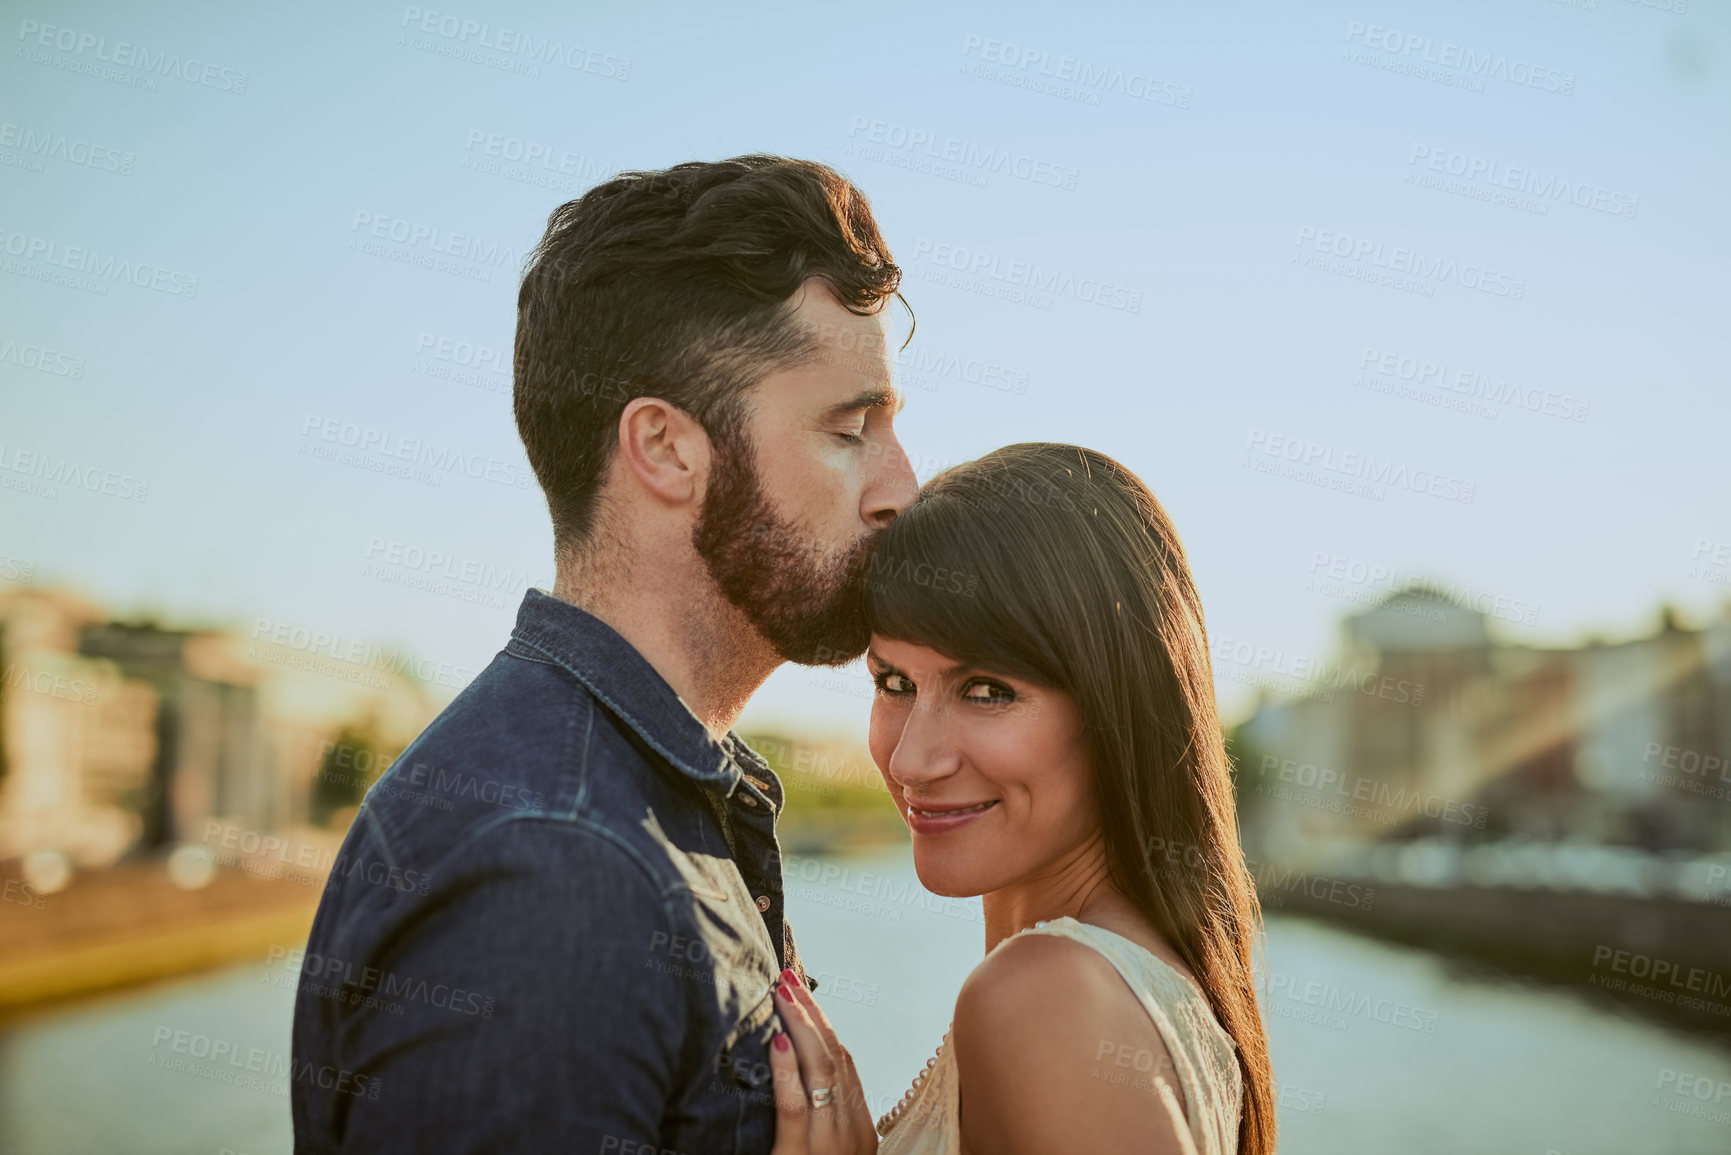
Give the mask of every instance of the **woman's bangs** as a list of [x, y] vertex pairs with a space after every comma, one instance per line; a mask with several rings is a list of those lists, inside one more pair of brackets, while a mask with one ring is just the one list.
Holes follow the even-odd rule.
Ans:
[[904, 513], [884, 533], [871, 560], [868, 576], [868, 623], [875, 634], [932, 649], [955, 661], [1046, 685], [1056, 685], [1056, 664], [1039, 662], [1040, 655], [1051, 656], [1049, 642], [1029, 629], [1041, 616], [1018, 587], [996, 540], [990, 535], [990, 511], [948, 496], [921, 501]]

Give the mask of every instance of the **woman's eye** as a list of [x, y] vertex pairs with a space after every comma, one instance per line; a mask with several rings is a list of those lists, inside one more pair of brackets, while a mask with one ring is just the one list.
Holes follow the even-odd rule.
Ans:
[[861, 433], [838, 432], [834, 434], [850, 444], [863, 444], [865, 439]]
[[962, 697], [966, 700], [991, 704], [1002, 704], [1013, 702], [1016, 697], [1015, 692], [1009, 687], [999, 682], [983, 680], [976, 680], [969, 683], [962, 691]]
[[879, 692], [894, 696], [911, 692], [913, 688], [912, 683], [902, 674], [891, 672], [885, 672], [874, 676], [874, 681]]

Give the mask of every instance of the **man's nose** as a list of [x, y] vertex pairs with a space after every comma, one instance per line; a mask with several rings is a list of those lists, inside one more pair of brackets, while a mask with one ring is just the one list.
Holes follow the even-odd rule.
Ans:
[[867, 523], [878, 529], [886, 528], [899, 513], [912, 504], [919, 494], [919, 485], [911, 463], [899, 442], [892, 439], [886, 444], [885, 452], [880, 459], [879, 471], [866, 493], [866, 507], [862, 512]]

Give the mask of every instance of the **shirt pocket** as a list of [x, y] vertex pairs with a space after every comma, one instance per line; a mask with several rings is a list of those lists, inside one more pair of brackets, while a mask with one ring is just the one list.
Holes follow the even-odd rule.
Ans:
[[746, 1011], [724, 1040], [717, 1057], [719, 1083], [736, 1103], [733, 1151], [748, 1155], [768, 1150], [772, 1144], [775, 1126], [774, 1083], [769, 1063], [770, 1045], [780, 1026], [772, 994], [766, 990], [761, 1000]]
[[760, 1001], [748, 1009], [724, 1040], [717, 1059], [719, 1075], [742, 1096], [766, 1106], [773, 1113], [772, 1074], [769, 1064], [769, 1048], [780, 1027], [772, 995], [767, 989]]

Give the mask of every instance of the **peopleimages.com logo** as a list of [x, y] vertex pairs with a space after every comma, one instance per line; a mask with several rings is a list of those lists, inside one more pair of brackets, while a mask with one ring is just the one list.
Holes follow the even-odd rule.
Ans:
[[303, 441], [301, 451], [311, 456], [366, 466], [396, 466], [436, 485], [446, 474], [457, 474], [514, 488], [528, 489], [534, 479], [526, 463], [508, 461], [419, 437], [411, 437], [335, 417], [307, 413], [302, 428]]
[[[28, 58], [37, 63], [52, 64], [69, 71], [86, 73], [153, 91], [159, 78], [177, 78], [191, 85], [206, 87], [239, 95], [246, 93], [249, 73], [164, 50], [154, 51], [148, 47], [122, 40], [110, 43], [106, 37], [24, 18], [17, 37], [31, 54]], [[49, 57], [40, 49], [51, 49], [63, 55], [59, 58]], [[136, 76], [119, 72], [123, 68]]]
[[[473, 678], [475, 671], [465, 666], [425, 659], [416, 659], [405, 653], [357, 639], [347, 639], [331, 632], [264, 618], [257, 618], [249, 638], [254, 644], [248, 651], [248, 657], [304, 668], [321, 669], [316, 660], [339, 664], [361, 672], [377, 671], [414, 678], [424, 682], [461, 689]], [[263, 647], [276, 647], [281, 653], [271, 654]], [[313, 660], [311, 664], [290, 660], [297, 658]]]
[[6, 488], [30, 492], [34, 495], [57, 499], [59, 486], [141, 503], [148, 501], [149, 481], [78, 461], [68, 456], [57, 457], [51, 452], [25, 450], [0, 442], [0, 475], [16, 473], [35, 480], [23, 484], [10, 477], [0, 477]]
[[86, 363], [83, 357], [39, 344], [21, 343], [12, 337], [0, 337], [0, 364], [10, 364], [50, 375], [78, 379], [83, 377]]
[[[1077, 168], [1006, 148], [992, 146], [952, 136], [924, 127], [906, 125], [856, 114], [850, 121], [849, 138], [859, 143], [881, 146], [892, 154], [901, 153], [914, 158], [957, 165], [960, 171], [986, 177], [1000, 175], [1069, 190], [1076, 188], [1079, 172]], [[888, 160], [888, 154], [877, 156], [861, 153], [869, 159]]]
[[1350, 21], [1346, 32], [1347, 58], [1356, 62], [1480, 92], [1485, 80], [1494, 80], [1565, 96], [1574, 94], [1576, 74], [1491, 50], [1482, 51], [1453, 42], [1358, 21]]
[[548, 36], [437, 11], [405, 5], [400, 25], [408, 39], [399, 41], [416, 49], [539, 77], [539, 65], [558, 65], [572, 71], [623, 82], [629, 80], [632, 59]]
[[[1381, 501], [1383, 486], [1470, 504], [1476, 496], [1476, 482], [1432, 469], [1413, 466], [1371, 453], [1348, 450], [1302, 438], [1253, 428], [1247, 437], [1245, 464], [1267, 473], [1279, 473], [1275, 467], [1281, 463], [1344, 483], [1330, 488], [1367, 489], [1367, 495]], [[1305, 473], [1289, 473], [1299, 480], [1309, 480]]]
[[1428, 174], [1457, 178], [1463, 185], [1459, 188], [1441, 183], [1426, 186], [1489, 200], [1506, 194], [1522, 194], [1495, 202], [1548, 215], [1550, 203], [1564, 203], [1614, 216], [1634, 218], [1638, 212], [1640, 198], [1588, 182], [1580, 182], [1554, 172], [1545, 172], [1531, 166], [1511, 165], [1497, 159], [1468, 154], [1438, 146], [1414, 144], [1409, 157], [1408, 182], [1424, 183]]
[[1068, 297], [1082, 303], [1138, 314], [1143, 304], [1143, 292], [1090, 277], [1077, 277], [1065, 270], [1048, 268], [1026, 261], [1004, 259], [994, 253], [959, 245], [933, 241], [922, 237], [915, 240], [914, 260], [937, 272], [952, 270], [963, 279], [956, 287], [977, 291], [984, 287], [1002, 287], [1025, 292], [1047, 302], [1040, 307], [1050, 308], [1050, 297]]
[[[1499, 379], [1470, 367], [1451, 367], [1448, 362], [1365, 346], [1360, 355], [1359, 368], [1380, 377], [1502, 406], [1579, 422], [1586, 421], [1591, 402], [1555, 391], [1521, 386], [1505, 378]], [[1375, 387], [1374, 376], [1368, 384], [1361, 375], [1360, 382]]]
[[1101, 93], [1109, 93], [1140, 101], [1184, 109], [1189, 108], [1193, 93], [1189, 86], [1162, 78], [1153, 72], [1118, 67], [1067, 54], [1057, 54], [1008, 41], [972, 34], [965, 38], [961, 54], [965, 58], [962, 73], [1000, 83], [1097, 106], [1101, 103]]
[[1383, 242], [1304, 224], [1299, 228], [1294, 244], [1358, 265], [1361, 279], [1369, 280], [1396, 275], [1434, 293], [1434, 283], [1445, 283], [1513, 300], [1523, 300], [1526, 287], [1526, 278], [1495, 271], [1473, 262], [1465, 263], [1402, 246], [1385, 246]]
[[[124, 175], [132, 175], [136, 157], [133, 153], [121, 151], [109, 146], [26, 125], [6, 121], [0, 123], [0, 148], [15, 150], [33, 171], [42, 171], [41, 160], [56, 160], [74, 166]], [[12, 163], [1, 157], [0, 163]]]
[[67, 245], [55, 239], [0, 227], [0, 252], [28, 263], [7, 262], [7, 271], [46, 280], [54, 280], [53, 270], [66, 270], [74, 276], [66, 279], [70, 286], [107, 295], [107, 283], [129, 283], [135, 286], [185, 298], [197, 298], [200, 278], [187, 273], [147, 262], [136, 262], [126, 257], [85, 246]]

